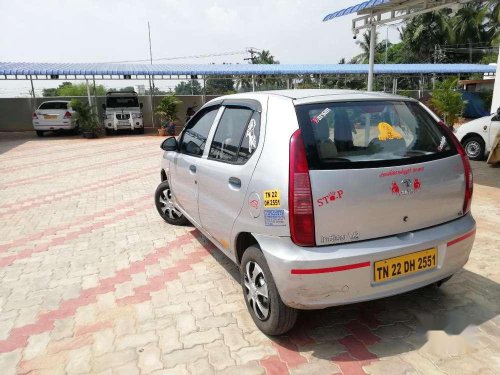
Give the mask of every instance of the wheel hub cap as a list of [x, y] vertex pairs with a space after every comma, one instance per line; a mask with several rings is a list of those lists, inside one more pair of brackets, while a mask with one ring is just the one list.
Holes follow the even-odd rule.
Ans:
[[478, 156], [478, 155], [480, 148], [479, 144], [477, 142], [473, 141], [474, 142], [469, 142], [466, 147], [466, 151], [469, 156], [474, 157]]
[[175, 205], [172, 199], [172, 195], [170, 190], [171, 189], [167, 188], [162, 193], [159, 199], [161, 209], [164, 214], [168, 214], [168, 216], [172, 219], [179, 219], [182, 215], [180, 211], [176, 209]]
[[269, 317], [270, 311], [270, 302], [268, 293], [268, 289], [264, 273], [260, 266], [255, 261], [251, 261], [246, 264], [244, 281], [247, 300], [255, 316], [260, 320], [264, 321]]

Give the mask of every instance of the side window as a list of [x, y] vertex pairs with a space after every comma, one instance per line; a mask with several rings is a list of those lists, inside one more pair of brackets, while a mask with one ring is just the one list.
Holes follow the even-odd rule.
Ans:
[[244, 164], [250, 157], [255, 150], [257, 146], [259, 131], [259, 123], [258, 125], [259, 114], [248, 108], [234, 107], [227, 107], [224, 111], [214, 136], [209, 154], [209, 159], [217, 160], [225, 162]]
[[219, 107], [209, 108], [207, 111], [201, 113], [189, 123], [189, 127], [183, 133], [181, 144], [181, 152], [190, 155], [201, 157], [205, 148], [206, 143], [209, 132], [219, 109]]

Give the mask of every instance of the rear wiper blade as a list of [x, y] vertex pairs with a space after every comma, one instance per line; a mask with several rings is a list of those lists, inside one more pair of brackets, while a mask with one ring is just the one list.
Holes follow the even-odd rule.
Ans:
[[337, 157], [331, 157], [329, 158], [325, 158], [322, 160], [329, 161], [342, 161], [351, 162], [351, 160], [347, 158]]

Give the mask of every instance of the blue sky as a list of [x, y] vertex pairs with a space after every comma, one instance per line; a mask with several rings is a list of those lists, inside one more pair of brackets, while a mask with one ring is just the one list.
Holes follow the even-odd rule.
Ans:
[[[357, 3], [357, 0], [256, 0], [250, 1], [232, 0], [152, 0], [140, 1], [90, 0], [80, 1], [58, 0], [20, 1], [0, 0], [0, 36], [0, 61], [75, 62], [99, 62], [146, 59], [149, 55], [147, 32], [147, 20], [151, 23], [153, 58], [212, 54], [244, 50], [246, 46], [270, 50], [281, 63], [337, 63], [341, 57], [349, 58], [360, 52], [353, 38], [350, 30], [352, 15], [324, 23], [321, 19], [328, 13]], [[243, 62], [244, 55], [195, 59], [175, 60], [176, 63]], [[7, 84], [0, 82], [0, 96], [13, 91], [13, 87], [27, 87], [26, 83]], [[397, 39], [397, 31], [390, 30], [391, 39]], [[385, 28], [381, 28], [381, 37], [385, 37]], [[54, 86], [54, 81], [47, 85]]]

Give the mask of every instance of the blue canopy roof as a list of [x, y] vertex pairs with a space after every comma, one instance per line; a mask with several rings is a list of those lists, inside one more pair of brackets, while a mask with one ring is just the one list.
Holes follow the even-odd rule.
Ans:
[[[120, 64], [98, 63], [38, 63], [16, 62], [0, 62], [0, 75], [6, 76], [21, 75], [81, 75], [92, 76], [111, 75], [115, 76], [130, 75], [186, 75], [274, 75], [319, 74], [368, 74], [368, 64], [263, 64], [224, 64], [220, 65], [210, 64]], [[443, 74], [466, 73], [493, 73], [497, 70], [494, 66], [475, 64], [375, 64], [374, 69], [375, 74], [421, 74], [438, 73]]]
[[389, 3], [391, 0], [369, 0], [347, 8], [331, 13], [324, 17], [323, 22], [324, 22], [343, 16], [361, 11], [366, 9], [375, 7], [380, 5]]

